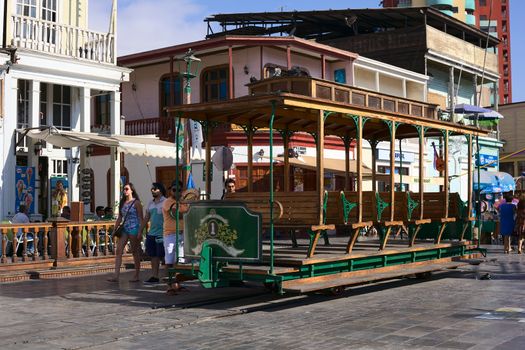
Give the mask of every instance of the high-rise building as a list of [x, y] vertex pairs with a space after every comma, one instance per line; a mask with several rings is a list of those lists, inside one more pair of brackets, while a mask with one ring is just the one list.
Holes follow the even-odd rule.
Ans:
[[511, 55], [510, 48], [510, 5], [508, 0], [399, 0], [383, 0], [383, 7], [422, 7], [429, 6], [438, 9], [442, 12], [466, 23], [470, 25], [476, 26], [501, 40], [501, 44], [497, 48], [500, 79], [498, 89], [499, 103], [512, 103]]
[[487, 31], [492, 35], [496, 36], [502, 41], [498, 47], [498, 57], [500, 77], [498, 94], [500, 103], [506, 104], [512, 102], [512, 89], [511, 66], [510, 27], [510, 5], [508, 0], [476, 0], [477, 11], [476, 9], [477, 24], [481, 30]]

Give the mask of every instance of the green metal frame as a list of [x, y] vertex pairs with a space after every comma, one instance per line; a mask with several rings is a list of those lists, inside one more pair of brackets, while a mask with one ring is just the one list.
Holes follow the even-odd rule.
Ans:
[[352, 209], [356, 207], [357, 207], [357, 203], [352, 202], [347, 199], [343, 191], [341, 191], [340, 195], [342, 203], [343, 208], [344, 224], [348, 224], [349, 219], [349, 215]]
[[382, 214], [385, 209], [391, 204], [383, 200], [380, 196], [378, 192], [375, 193], [376, 199], [377, 217], [377, 221], [380, 222], [381, 220]]
[[407, 192], [407, 218], [409, 221], [411, 220], [413, 211], [419, 206], [419, 201], [412, 199], [410, 195], [410, 192]]
[[486, 254], [486, 249], [478, 248], [463, 244], [446, 247], [434, 247], [423, 250], [406, 251], [387, 255], [383, 254], [348, 258], [335, 261], [322, 261], [311, 264], [299, 266], [296, 271], [276, 275], [270, 272], [265, 274], [245, 272], [241, 264], [238, 272], [226, 272], [221, 269], [226, 265], [213, 262], [213, 250], [209, 247], [204, 248], [198, 271], [195, 265], [190, 270], [173, 268], [168, 271], [170, 279], [176, 273], [199, 279], [205, 288], [212, 288], [226, 286], [233, 281], [252, 281], [275, 285], [277, 292], [282, 293], [282, 282], [320, 276], [326, 276], [346, 272], [369, 270], [372, 275], [375, 269], [379, 268], [447, 258], [458, 258], [476, 253]]

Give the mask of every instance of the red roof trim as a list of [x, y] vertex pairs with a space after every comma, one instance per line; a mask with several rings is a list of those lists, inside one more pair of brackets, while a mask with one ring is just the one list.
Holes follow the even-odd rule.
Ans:
[[260, 37], [238, 36], [227, 36], [212, 39], [193, 42], [129, 55], [118, 57], [118, 65], [131, 65], [151, 60], [166, 58], [183, 54], [190, 48], [195, 51], [224, 47], [238, 45], [255, 45], [264, 46], [287, 45], [294, 47], [312, 50], [313, 51], [340, 59], [356, 59], [359, 55], [354, 53], [325, 45], [294, 37]]

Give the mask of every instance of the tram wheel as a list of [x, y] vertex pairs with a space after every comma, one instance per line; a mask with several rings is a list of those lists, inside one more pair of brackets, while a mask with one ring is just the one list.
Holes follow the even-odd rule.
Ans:
[[430, 279], [432, 276], [432, 272], [428, 271], [427, 272], [417, 273], [415, 275], [416, 278], [419, 279]]
[[338, 296], [342, 294], [343, 294], [346, 289], [345, 286], [336, 286], [338, 287], [334, 287], [323, 290], [323, 294], [331, 296]]
[[265, 288], [266, 289], [272, 293], [278, 293], [278, 287], [276, 283], [274, 282], [264, 282], [264, 284], [263, 284]]

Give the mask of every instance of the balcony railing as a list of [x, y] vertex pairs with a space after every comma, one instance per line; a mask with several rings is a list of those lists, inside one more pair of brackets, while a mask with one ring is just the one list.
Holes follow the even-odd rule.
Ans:
[[71, 26], [24, 16], [14, 15], [12, 18], [12, 45], [16, 47], [92, 61], [112, 64], [116, 64], [115, 38], [113, 34], [90, 31], [76, 27]]
[[[390, 113], [433, 119], [438, 119], [436, 105], [387, 95], [345, 85], [326, 80], [316, 79], [309, 77], [280, 77], [266, 79], [247, 85], [251, 95], [266, 94], [279, 91], [317, 98], [318, 99], [339, 102], [363, 108]], [[136, 120], [126, 120], [125, 125], [125, 135], [156, 135], [162, 140], [174, 142], [176, 116], [158, 117]]]
[[163, 117], [158, 117], [136, 120], [125, 121], [125, 135], [154, 135], [158, 136], [161, 140], [173, 142], [174, 141], [176, 117], [172, 116], [161, 116]]
[[300, 95], [312, 97], [323, 100], [327, 100], [386, 112], [435, 119], [437, 118], [437, 114], [436, 105], [426, 103], [392, 96], [329, 81], [305, 77], [280, 77], [276, 78], [265, 79], [248, 85], [251, 95], [272, 93], [273, 92], [287, 92]]

